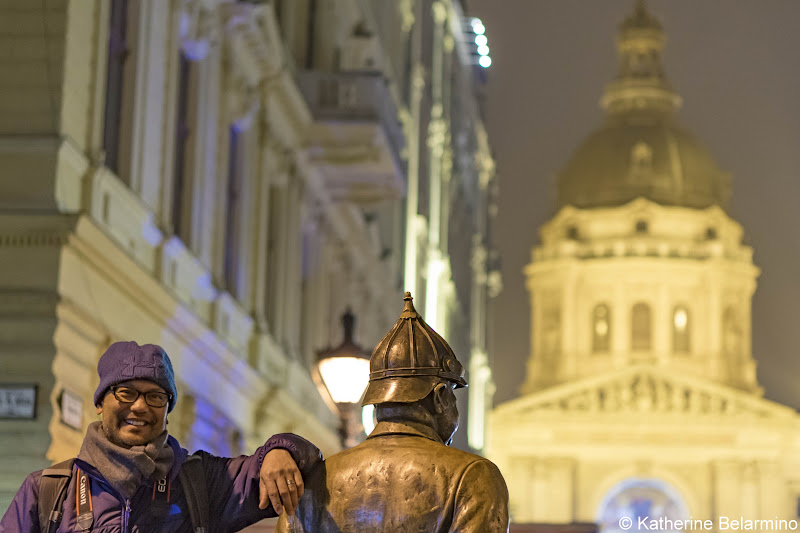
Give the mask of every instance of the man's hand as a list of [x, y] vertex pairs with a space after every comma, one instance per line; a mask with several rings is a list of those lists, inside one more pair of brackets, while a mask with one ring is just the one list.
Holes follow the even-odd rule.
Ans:
[[301, 474], [295, 462], [287, 450], [281, 449], [273, 449], [266, 454], [260, 471], [259, 496], [259, 508], [264, 509], [271, 503], [275, 512], [279, 515], [283, 513], [284, 507], [289, 515], [293, 515], [298, 505], [298, 501], [304, 491], [304, 486]]

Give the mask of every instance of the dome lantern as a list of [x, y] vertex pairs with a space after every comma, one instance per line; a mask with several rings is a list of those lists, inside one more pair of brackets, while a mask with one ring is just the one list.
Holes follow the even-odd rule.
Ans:
[[606, 113], [605, 124], [586, 139], [558, 175], [558, 207], [569, 205], [579, 208], [609, 207], [622, 205], [641, 197], [663, 205], [703, 208], [715, 205], [726, 209], [730, 193], [730, 176], [721, 171], [706, 148], [678, 123], [675, 115], [681, 104], [681, 97], [674, 91], [663, 70], [661, 56], [666, 40], [661, 24], [648, 10], [644, 0], [637, 0], [633, 12], [620, 24], [617, 37], [619, 64], [617, 75], [606, 87], [601, 104]]

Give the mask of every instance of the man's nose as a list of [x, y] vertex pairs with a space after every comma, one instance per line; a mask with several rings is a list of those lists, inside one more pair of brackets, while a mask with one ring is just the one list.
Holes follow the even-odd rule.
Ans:
[[148, 409], [148, 406], [145, 400], [145, 396], [141, 393], [138, 398], [131, 405], [131, 410], [136, 411], [144, 411]]

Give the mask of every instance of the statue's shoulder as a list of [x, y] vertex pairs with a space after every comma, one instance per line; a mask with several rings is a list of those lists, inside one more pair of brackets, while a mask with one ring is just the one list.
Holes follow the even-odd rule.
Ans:
[[478, 463], [493, 467], [495, 466], [491, 461], [484, 457], [471, 452], [466, 451], [456, 448], [445, 446], [446, 452], [454, 461], [466, 466]]

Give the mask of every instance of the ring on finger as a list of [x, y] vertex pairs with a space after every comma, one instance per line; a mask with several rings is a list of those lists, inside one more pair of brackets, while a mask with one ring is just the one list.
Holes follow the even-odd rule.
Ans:
[[295, 483], [294, 479], [288, 478], [286, 480], [287, 485], [291, 485], [295, 484]]

